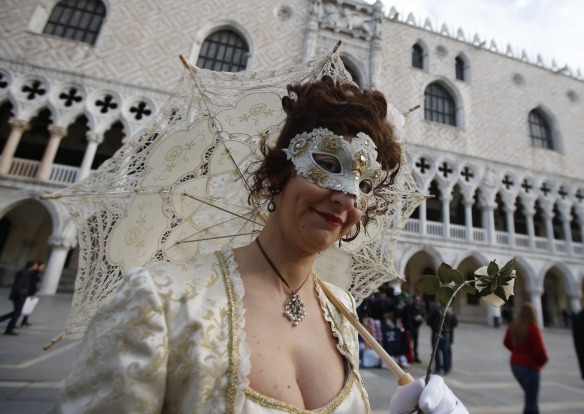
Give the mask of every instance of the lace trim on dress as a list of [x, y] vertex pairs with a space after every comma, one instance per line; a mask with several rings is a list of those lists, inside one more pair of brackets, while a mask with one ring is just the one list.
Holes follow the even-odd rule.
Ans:
[[230, 300], [230, 306], [232, 310], [234, 323], [236, 330], [233, 340], [234, 341], [229, 352], [233, 352], [237, 353], [232, 360], [238, 361], [237, 372], [238, 377], [234, 401], [234, 412], [240, 412], [245, 400], [243, 392], [249, 385], [248, 377], [250, 370], [250, 351], [246, 339], [244, 328], [245, 323], [243, 303], [244, 289], [243, 283], [238, 269], [238, 265], [234, 258], [233, 250], [229, 247], [217, 252], [222, 258], [226, 268], [221, 270], [227, 273], [227, 277], [231, 282], [233, 296]]
[[352, 373], [347, 380], [343, 388], [337, 396], [330, 402], [323, 407], [315, 410], [308, 410], [302, 409], [281, 401], [264, 395], [248, 387], [244, 391], [245, 395], [251, 400], [259, 404], [264, 407], [282, 410], [282, 411], [295, 414], [329, 414], [334, 412], [347, 398], [350, 394], [357, 376]]
[[334, 308], [320, 287], [318, 277], [314, 276], [314, 281], [315, 287], [325, 319], [330, 324], [333, 335], [337, 340], [337, 348], [345, 358], [346, 360], [350, 361], [352, 368], [354, 364], [353, 356], [347, 346], [346, 340], [340, 330], [336, 320], [334, 318], [330, 306]]
[[[357, 348], [352, 350], [352, 353], [350, 347], [338, 324], [333, 315], [337, 313], [341, 319], [343, 317], [326, 296], [321, 288], [319, 283], [327, 283], [321, 280], [315, 275], [314, 281], [316, 290], [324, 316], [325, 320], [330, 323], [332, 332], [337, 339], [337, 347], [339, 351], [349, 363], [352, 371], [359, 383], [362, 397], [368, 413], [370, 412], [370, 407], [368, 399], [368, 395], [359, 371], [358, 358], [359, 349]], [[350, 322], [344, 321], [347, 325]], [[347, 291], [346, 295], [350, 295]]]

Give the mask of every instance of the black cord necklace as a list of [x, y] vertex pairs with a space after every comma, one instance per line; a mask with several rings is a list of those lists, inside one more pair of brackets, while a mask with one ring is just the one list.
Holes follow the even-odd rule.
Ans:
[[285, 279], [268, 256], [260, 242], [258, 236], [255, 240], [263, 256], [279, 278], [290, 291], [291, 293], [284, 306], [284, 313], [291, 321], [294, 327], [298, 325], [306, 316], [305, 305], [301, 300], [297, 292], [302, 288], [310, 276], [311, 272], [309, 272], [307, 276], [298, 289], [293, 290]]

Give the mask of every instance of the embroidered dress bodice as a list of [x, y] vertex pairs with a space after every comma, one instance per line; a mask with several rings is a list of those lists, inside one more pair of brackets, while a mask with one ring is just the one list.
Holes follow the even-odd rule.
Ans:
[[280, 414], [284, 413], [305, 414], [323, 414], [327, 413], [342, 414], [351, 414], [363, 412], [363, 396], [356, 375], [352, 374], [339, 394], [329, 403], [324, 407], [314, 410], [308, 410], [300, 409], [291, 405], [263, 395], [249, 388], [244, 389], [246, 398], [242, 414]]
[[[188, 261], [156, 264], [132, 269], [126, 274], [113, 298], [100, 308], [90, 323], [81, 346], [78, 360], [68, 377], [56, 411], [66, 413], [104, 413], [121, 412], [160, 413], [233, 413], [240, 414], [323, 413], [370, 413], [368, 397], [358, 370], [358, 348], [357, 333], [333, 306], [316, 283], [315, 288], [319, 297], [325, 320], [329, 322], [333, 336], [337, 339], [337, 348], [348, 365], [345, 387], [336, 398], [320, 410], [308, 411], [280, 404], [266, 404], [267, 399], [249, 389], [250, 351], [245, 338], [245, 322], [243, 304], [244, 287], [231, 248], [209, 255], [198, 256]], [[350, 309], [355, 310], [354, 300], [346, 291], [329, 284], [329, 289]]]

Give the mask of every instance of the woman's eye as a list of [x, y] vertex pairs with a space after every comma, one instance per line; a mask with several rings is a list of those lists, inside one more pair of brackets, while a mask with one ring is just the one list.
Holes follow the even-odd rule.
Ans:
[[318, 154], [312, 154], [313, 158], [316, 164], [321, 168], [326, 171], [333, 173], [340, 173], [342, 170], [341, 165], [338, 159], [332, 155]]
[[359, 186], [360, 190], [365, 194], [369, 194], [372, 190], [373, 188], [372, 181], [368, 179], [367, 179], [360, 181]]

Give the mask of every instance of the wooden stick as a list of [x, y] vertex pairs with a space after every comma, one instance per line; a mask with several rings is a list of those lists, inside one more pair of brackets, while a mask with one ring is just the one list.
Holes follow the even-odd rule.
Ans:
[[383, 348], [368, 331], [339, 300], [333, 295], [324, 282], [319, 281], [319, 284], [325, 294], [346, 319], [351, 323], [363, 338], [368, 345], [372, 348], [396, 377], [398, 380], [398, 385], [405, 385], [414, 381], [414, 378], [408, 373], [404, 372], [400, 366], [395, 361]]
[[189, 61], [188, 60], [184, 55], [180, 54], [179, 57], [181, 61], [185, 67], [185, 68], [190, 69], [191, 66]]

